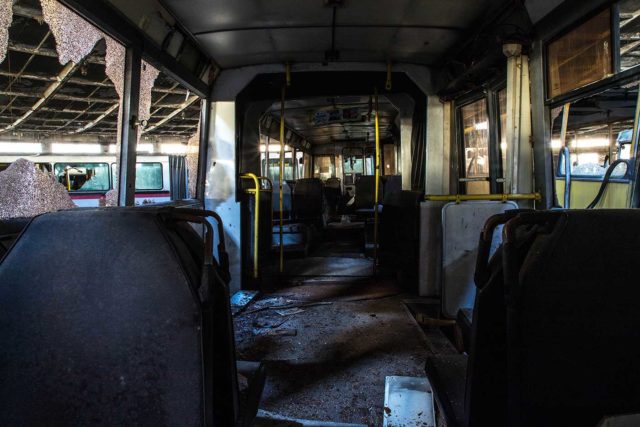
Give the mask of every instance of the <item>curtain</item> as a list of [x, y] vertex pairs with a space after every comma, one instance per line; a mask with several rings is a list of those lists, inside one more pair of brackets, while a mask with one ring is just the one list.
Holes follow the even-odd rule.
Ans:
[[187, 179], [186, 156], [174, 155], [169, 155], [169, 166], [170, 188], [171, 200], [181, 200], [187, 198]]

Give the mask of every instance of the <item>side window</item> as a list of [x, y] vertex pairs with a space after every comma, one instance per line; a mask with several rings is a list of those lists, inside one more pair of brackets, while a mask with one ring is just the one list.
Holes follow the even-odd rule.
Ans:
[[[570, 164], [572, 178], [583, 178], [601, 181], [609, 164], [618, 159], [629, 159], [632, 148], [632, 137], [635, 106], [638, 93], [638, 82], [624, 87], [615, 87], [593, 96], [574, 101], [569, 106], [565, 142], [570, 152]], [[562, 144], [561, 136], [564, 111], [563, 106], [551, 110], [552, 128], [552, 138], [551, 145], [556, 173], [556, 177], [564, 177], [566, 173], [565, 163], [560, 155]], [[622, 178], [626, 174], [624, 168], [614, 170], [613, 178]]]
[[68, 191], [75, 192], [108, 191], [110, 188], [110, 178], [109, 165], [106, 163], [56, 163], [54, 166], [54, 174], [57, 181], [63, 184]]
[[611, 9], [607, 8], [581, 25], [558, 38], [547, 45], [547, 65], [548, 97], [552, 98], [580, 87], [603, 79], [613, 73], [611, 18]]
[[156, 162], [145, 162], [136, 164], [136, 190], [144, 191], [159, 190], [163, 190], [163, 172], [162, 163]]
[[460, 108], [460, 115], [463, 151], [464, 179], [466, 182], [466, 190], [467, 194], [484, 194], [489, 193], [490, 186], [489, 179], [489, 123], [487, 111], [486, 101], [484, 98], [469, 104], [465, 105]]
[[314, 156], [314, 177], [319, 178], [324, 181], [333, 176], [335, 176], [335, 171], [334, 156]]

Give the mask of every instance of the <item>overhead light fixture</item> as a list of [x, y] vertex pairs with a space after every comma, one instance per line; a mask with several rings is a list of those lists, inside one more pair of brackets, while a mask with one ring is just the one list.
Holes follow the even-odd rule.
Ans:
[[0, 153], [33, 154], [38, 154], [42, 153], [42, 143], [11, 142], [0, 142]]
[[51, 152], [58, 154], [98, 154], [102, 152], [102, 147], [100, 144], [90, 143], [51, 143]]

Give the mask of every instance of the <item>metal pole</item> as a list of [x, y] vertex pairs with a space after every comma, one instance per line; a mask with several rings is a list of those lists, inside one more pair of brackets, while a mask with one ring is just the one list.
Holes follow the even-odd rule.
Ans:
[[135, 205], [135, 188], [138, 129], [138, 118], [140, 87], [141, 61], [141, 52], [137, 49], [129, 46], [126, 50], [124, 77], [124, 87], [122, 103], [121, 132], [121, 148], [119, 166], [118, 206], [131, 206]]
[[207, 156], [208, 152], [209, 131], [211, 110], [211, 102], [206, 98], [201, 100], [200, 107], [201, 108], [200, 115], [199, 155], [198, 160], [198, 172], [196, 190], [196, 195], [190, 195], [190, 197], [195, 197], [202, 203], [202, 207], [206, 209], [205, 202], [205, 185], [207, 173], [207, 168], [208, 160]]
[[532, 200], [537, 201], [541, 200], [541, 193], [528, 193], [524, 194], [510, 193], [506, 194], [486, 194], [464, 195], [457, 194], [455, 195], [425, 195], [424, 199], [428, 201], [449, 201], [459, 203], [463, 201], [476, 201], [480, 200], [493, 201], [522, 200]]
[[374, 273], [376, 272], [378, 261], [378, 223], [379, 219], [378, 217], [379, 191], [380, 157], [380, 138], [379, 127], [378, 94], [376, 87], [374, 96], [375, 108], [374, 122], [375, 124], [375, 182], [374, 205]]
[[281, 274], [284, 270], [284, 255], [283, 232], [283, 191], [284, 169], [285, 124], [284, 120], [285, 108], [285, 103], [286, 85], [283, 85], [282, 89], [281, 98], [280, 132], [280, 165], [279, 188], [279, 244], [280, 248], [279, 265], [279, 270]]
[[563, 117], [561, 127], [561, 133], [560, 137], [561, 143], [561, 148], [559, 158], [564, 161], [565, 169], [565, 192], [564, 194], [563, 209], [570, 209], [571, 177], [571, 166], [570, 149], [566, 138], [570, 108], [570, 102], [563, 105]]

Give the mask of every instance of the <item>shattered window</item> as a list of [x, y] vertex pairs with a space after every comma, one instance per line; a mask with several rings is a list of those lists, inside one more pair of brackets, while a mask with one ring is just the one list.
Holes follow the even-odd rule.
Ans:
[[[26, 212], [42, 212], [68, 206], [72, 202], [67, 193], [79, 191], [96, 193], [94, 197], [73, 200], [83, 206], [99, 206], [112, 186], [108, 165], [116, 156], [109, 148], [117, 145], [120, 98], [123, 75], [124, 47], [56, 0], [0, 0], [0, 131], [3, 141], [3, 157], [14, 163], [21, 157], [34, 162], [37, 168], [51, 177], [51, 163], [59, 163], [58, 170], [54, 167], [52, 179], [38, 179], [33, 185], [59, 188], [28, 188], [31, 194], [45, 194], [66, 195], [67, 200], [57, 205], [41, 197], [31, 197], [28, 203], [20, 202]], [[26, 167], [10, 169], [16, 176], [4, 177], [9, 181], [25, 182], [18, 174], [30, 170]], [[77, 168], [64, 171], [65, 167], [77, 163]], [[77, 156], [83, 156], [79, 162]]]
[[69, 192], [76, 192], [107, 191], [110, 187], [110, 182], [109, 165], [106, 163], [56, 163], [54, 166], [54, 173], [56, 180], [64, 186]]
[[[140, 107], [139, 116], [143, 126], [139, 129], [138, 152], [138, 159], [142, 162], [160, 163], [163, 168], [165, 177], [161, 190], [166, 193], [165, 199], [151, 200], [144, 198], [143, 203], [147, 203], [172, 199], [176, 200], [196, 197], [199, 147], [200, 113], [201, 99], [165, 73], [158, 71], [154, 66], [143, 61], [140, 95]], [[136, 188], [140, 184], [136, 178]]]

